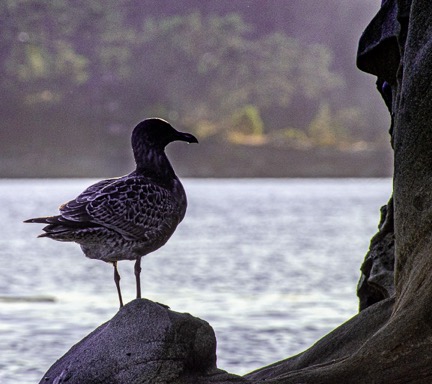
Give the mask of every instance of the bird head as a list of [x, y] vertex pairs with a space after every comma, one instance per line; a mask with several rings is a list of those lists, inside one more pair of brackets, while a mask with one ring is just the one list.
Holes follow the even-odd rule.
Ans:
[[158, 118], [149, 118], [139, 123], [134, 129], [132, 135], [132, 145], [134, 152], [139, 151], [143, 147], [152, 147], [156, 149], [164, 149], [170, 142], [177, 141], [184, 141], [190, 143], [198, 143], [196, 137], [188, 133], [180, 132], [175, 129], [165, 120]]
[[147, 174], [158, 173], [174, 173], [164, 152], [164, 148], [171, 142], [176, 141], [184, 141], [188, 143], [198, 143], [198, 140], [192, 134], [180, 132], [173, 128], [167, 121], [157, 118], [149, 118], [139, 123], [134, 129], [132, 135], [132, 146], [135, 160], [138, 170]]

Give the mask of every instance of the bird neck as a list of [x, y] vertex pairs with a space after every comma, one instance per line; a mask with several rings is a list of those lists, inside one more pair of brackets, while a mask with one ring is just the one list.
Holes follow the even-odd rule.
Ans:
[[135, 156], [136, 166], [136, 173], [144, 176], [153, 178], [159, 180], [171, 180], [177, 177], [164, 151], [158, 148], [153, 148], [141, 152], [139, 156]]

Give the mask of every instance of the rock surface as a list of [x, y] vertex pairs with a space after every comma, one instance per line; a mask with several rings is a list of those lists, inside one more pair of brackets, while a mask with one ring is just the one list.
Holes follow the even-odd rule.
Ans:
[[369, 251], [366, 256], [361, 268], [362, 273], [358, 284], [357, 293], [359, 300], [359, 307], [360, 311], [384, 299], [395, 296], [394, 273], [395, 254], [394, 237], [393, 202], [392, 197], [386, 206], [381, 207], [381, 218], [378, 233], [371, 239]]
[[[395, 299], [387, 299], [369, 307], [353, 318], [340, 326], [317, 342], [310, 348], [304, 352], [288, 359], [276, 363], [246, 375], [245, 378], [255, 383], [327, 383], [331, 384], [346, 383], [359, 383], [363, 381], [355, 381], [351, 374], [345, 371], [341, 363], [351, 358], [353, 353], [359, 349], [364, 343], [389, 320]], [[373, 379], [364, 381], [365, 382], [381, 383], [386, 381], [378, 381], [376, 374]], [[327, 377], [321, 370], [331, 372], [331, 376]]]
[[216, 340], [213, 330], [209, 324], [188, 314], [177, 313], [159, 304], [146, 300], [137, 299], [126, 305], [109, 321], [99, 327], [72, 348], [50, 368], [39, 383], [66, 384], [127, 384], [170, 384], [203, 383], [208, 384], [243, 383], [247, 381], [218, 369], [216, 365]]

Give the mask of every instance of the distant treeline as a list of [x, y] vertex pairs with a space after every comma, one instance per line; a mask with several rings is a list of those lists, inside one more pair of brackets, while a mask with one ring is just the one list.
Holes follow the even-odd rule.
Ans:
[[[371, 0], [364, 2], [327, 0], [325, 8], [315, 1], [161, 1], [72, 1], [7, 0], [0, 4], [0, 30], [1, 154], [6, 158], [18, 157], [29, 163], [42, 156], [54, 162], [59, 158], [86, 156], [90, 153], [92, 158], [107, 156], [122, 163], [127, 151], [127, 137], [133, 125], [144, 117], [159, 116], [167, 119], [180, 128], [194, 132], [201, 140], [229, 144], [284, 146], [302, 148], [332, 146], [341, 149], [362, 141], [369, 142], [383, 139], [385, 132], [376, 129], [373, 113], [367, 113], [367, 105], [359, 94], [361, 87], [351, 75], [354, 69], [354, 58], [340, 50], [340, 46], [348, 46], [350, 26], [340, 24], [337, 19], [357, 23], [361, 12], [377, 3]], [[321, 36], [324, 29], [328, 34], [327, 38]]]

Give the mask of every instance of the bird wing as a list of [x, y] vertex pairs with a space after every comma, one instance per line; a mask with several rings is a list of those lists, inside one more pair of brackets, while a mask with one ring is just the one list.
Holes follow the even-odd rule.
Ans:
[[108, 185], [113, 183], [121, 179], [117, 177], [117, 178], [103, 180], [99, 181], [96, 183], [91, 185], [85, 190], [74, 200], [70, 201], [62, 206], [62, 207], [68, 204], [74, 204], [72, 203], [80, 204], [85, 203], [94, 199], [102, 189]]
[[128, 177], [107, 182], [103, 181], [90, 187], [74, 200], [67, 203], [60, 207], [61, 216], [69, 221], [84, 223], [94, 223], [111, 229], [121, 234], [128, 239], [134, 240], [150, 238], [173, 230], [179, 222], [179, 209], [176, 199], [168, 190], [157, 185], [145, 178], [137, 177]]
[[99, 197], [101, 195], [103, 188], [120, 179], [118, 178], [114, 178], [112, 179], [108, 179], [102, 180], [90, 186], [74, 199], [63, 204], [59, 208], [61, 215], [45, 218], [41, 218], [47, 222], [55, 224], [63, 223], [72, 226], [79, 227], [82, 225], [91, 224], [92, 221], [86, 210], [87, 204]]

